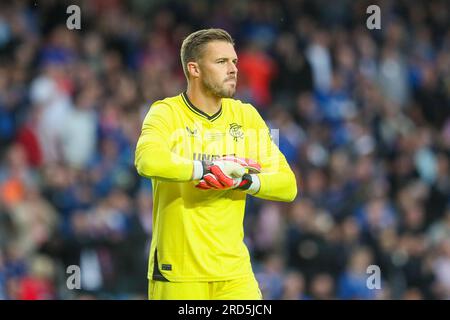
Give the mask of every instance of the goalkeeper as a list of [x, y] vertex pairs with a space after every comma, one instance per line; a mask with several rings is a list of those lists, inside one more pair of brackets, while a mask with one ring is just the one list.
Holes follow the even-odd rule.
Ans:
[[243, 221], [247, 194], [263, 199], [289, 202], [295, 199], [297, 192], [296, 179], [285, 158], [273, 141], [268, 128], [256, 109], [251, 105], [232, 98], [236, 90], [237, 78], [237, 57], [232, 39], [226, 31], [219, 29], [206, 29], [190, 34], [183, 42], [181, 48], [181, 61], [187, 81], [187, 90], [179, 95], [154, 102], [146, 115], [136, 149], [135, 164], [139, 175], [152, 179], [153, 193], [153, 231], [149, 259], [148, 277], [149, 281], [149, 299], [221, 299], [263, 299], [253, 273], [248, 250], [244, 242]]

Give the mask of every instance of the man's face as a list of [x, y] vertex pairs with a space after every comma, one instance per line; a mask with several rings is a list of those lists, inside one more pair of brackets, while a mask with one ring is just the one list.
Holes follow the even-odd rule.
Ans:
[[220, 98], [232, 98], [236, 90], [237, 80], [237, 69], [236, 65], [237, 61], [237, 55], [232, 44], [224, 41], [214, 41], [208, 43], [205, 47], [201, 58], [199, 61], [200, 79], [203, 86], [206, 91]]

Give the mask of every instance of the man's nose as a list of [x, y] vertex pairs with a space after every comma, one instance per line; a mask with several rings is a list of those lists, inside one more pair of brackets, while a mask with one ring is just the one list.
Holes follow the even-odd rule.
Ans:
[[228, 73], [231, 74], [236, 74], [238, 70], [236, 65], [232, 62], [229, 63]]

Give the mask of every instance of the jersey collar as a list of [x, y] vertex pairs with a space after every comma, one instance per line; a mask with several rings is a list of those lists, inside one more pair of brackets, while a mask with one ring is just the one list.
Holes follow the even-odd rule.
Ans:
[[219, 110], [214, 114], [213, 115], [209, 115], [196, 107], [192, 103], [189, 99], [185, 91], [181, 95], [184, 102], [189, 109], [196, 114], [200, 116], [205, 118], [210, 121], [213, 121], [219, 118], [222, 113], [222, 104]]

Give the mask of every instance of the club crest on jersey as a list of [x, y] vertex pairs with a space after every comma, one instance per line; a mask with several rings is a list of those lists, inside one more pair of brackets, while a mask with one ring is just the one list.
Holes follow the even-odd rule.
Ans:
[[244, 133], [242, 129], [242, 126], [236, 123], [231, 123], [230, 126], [229, 132], [230, 134], [237, 143], [238, 139], [243, 139]]

